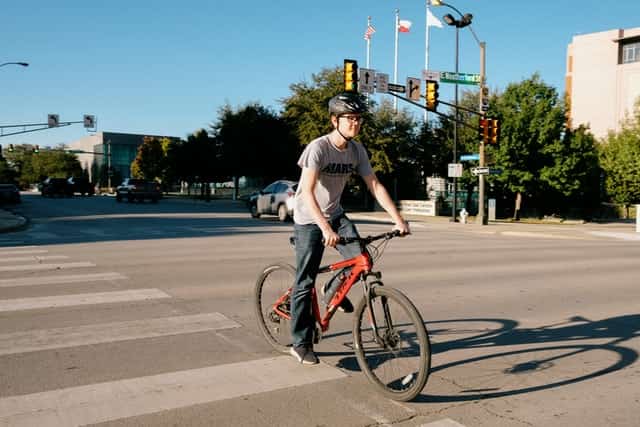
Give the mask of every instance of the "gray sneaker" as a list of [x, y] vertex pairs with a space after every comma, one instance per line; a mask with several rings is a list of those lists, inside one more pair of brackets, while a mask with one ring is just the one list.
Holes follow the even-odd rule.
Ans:
[[311, 365], [318, 364], [319, 361], [313, 350], [312, 346], [294, 346], [290, 348], [290, 354], [294, 356], [299, 363], [304, 364]]

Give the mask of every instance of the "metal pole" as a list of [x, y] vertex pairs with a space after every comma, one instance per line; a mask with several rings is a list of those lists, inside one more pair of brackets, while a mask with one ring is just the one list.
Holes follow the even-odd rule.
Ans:
[[[457, 153], [458, 131], [458, 85], [456, 81], [455, 86], [455, 95], [454, 99], [455, 107], [454, 135], [453, 154], [453, 163], [456, 164], [457, 162]], [[457, 201], [457, 177], [454, 176], [454, 189], [453, 196], [452, 213], [452, 217], [451, 221], [456, 223]], [[456, 37], [455, 60], [455, 72], [457, 76], [459, 69], [459, 28], [456, 24]]]
[[[394, 65], [394, 84], [398, 83], [397, 79], [398, 69], [398, 43], [399, 37], [398, 39], [399, 16], [399, 9], [396, 9], [395, 24], [395, 42]], [[397, 98], [394, 98], [394, 112], [397, 113]]]
[[107, 165], [108, 185], [107, 187], [110, 194], [111, 192], [111, 172], [112, 174], [111, 167], [111, 142], [109, 139], [107, 142]]
[[[488, 224], [488, 219], [485, 213], [485, 175], [479, 175], [479, 183], [478, 188], [479, 192], [478, 203], [478, 213], [476, 219], [476, 223], [482, 225]], [[482, 102], [482, 91], [485, 84], [485, 76], [486, 42], [480, 42], [480, 98]], [[483, 167], [486, 165], [484, 140], [481, 140], [479, 147], [479, 166]], [[486, 118], [486, 112], [482, 111], [482, 118]], [[481, 104], [479, 108], [483, 108]]]

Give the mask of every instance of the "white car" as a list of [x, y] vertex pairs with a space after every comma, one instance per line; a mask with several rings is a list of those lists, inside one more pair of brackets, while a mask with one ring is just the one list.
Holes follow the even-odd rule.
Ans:
[[293, 217], [294, 199], [298, 184], [296, 181], [279, 180], [272, 183], [259, 192], [252, 195], [249, 199], [249, 207], [252, 217], [257, 218], [264, 214], [270, 214], [277, 215], [280, 221], [285, 221]]

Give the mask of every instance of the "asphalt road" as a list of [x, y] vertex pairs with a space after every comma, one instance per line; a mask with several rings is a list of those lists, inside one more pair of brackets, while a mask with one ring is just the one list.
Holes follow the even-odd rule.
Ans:
[[[254, 281], [264, 266], [275, 261], [293, 262], [293, 249], [287, 244], [292, 227], [273, 218], [251, 219], [242, 205], [231, 201], [195, 202], [166, 199], [157, 204], [117, 203], [110, 197], [50, 199], [27, 195], [17, 211], [31, 220], [28, 229], [0, 235], [0, 425], [208, 426], [212, 425], [345, 426], [395, 425], [400, 426], [637, 426], [640, 415], [640, 320], [639, 305], [640, 241], [619, 239], [578, 229], [559, 232], [553, 227], [497, 228], [426, 222], [413, 223], [413, 236], [391, 241], [376, 269], [382, 270], [385, 284], [405, 291], [421, 312], [433, 342], [432, 372], [424, 392], [413, 402], [397, 403], [378, 396], [358, 369], [351, 350], [351, 317], [338, 313], [317, 349], [323, 364], [306, 368], [273, 352], [259, 334], [253, 317], [252, 294]], [[361, 234], [384, 232], [390, 226], [357, 214]], [[327, 262], [338, 258], [328, 251]]]

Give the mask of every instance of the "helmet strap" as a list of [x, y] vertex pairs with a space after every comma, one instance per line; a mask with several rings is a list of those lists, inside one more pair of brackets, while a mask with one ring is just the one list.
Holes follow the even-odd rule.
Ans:
[[347, 143], [351, 141], [352, 139], [353, 138], [348, 138], [341, 132], [339, 128], [340, 122], [340, 115], [336, 116], [336, 128], [335, 128], [338, 133]]

